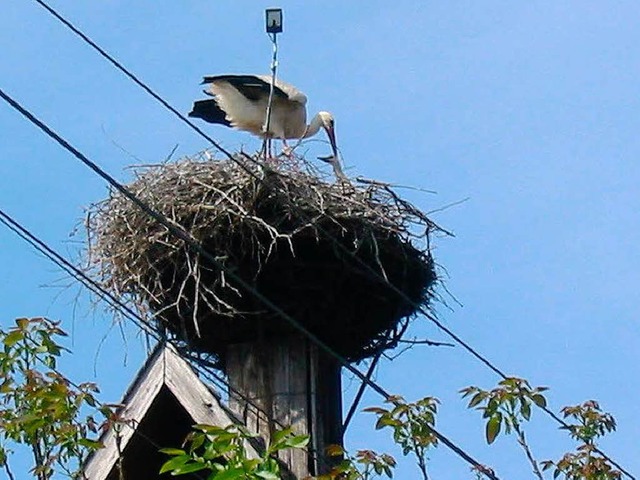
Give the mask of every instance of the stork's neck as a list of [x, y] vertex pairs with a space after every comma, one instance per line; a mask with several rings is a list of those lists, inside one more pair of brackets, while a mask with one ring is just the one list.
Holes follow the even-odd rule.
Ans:
[[320, 114], [316, 114], [312, 119], [308, 126], [306, 128], [303, 138], [308, 138], [316, 135], [322, 126], [322, 120]]

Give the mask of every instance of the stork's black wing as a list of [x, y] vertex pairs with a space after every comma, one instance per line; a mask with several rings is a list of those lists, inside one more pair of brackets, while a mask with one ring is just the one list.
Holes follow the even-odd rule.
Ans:
[[220, 108], [215, 99], [207, 99], [205, 100], [201, 100], [194, 102], [193, 109], [188, 115], [192, 117], [200, 118], [210, 123], [219, 124], [227, 126], [231, 126], [231, 124], [226, 117], [226, 113]]
[[[220, 75], [216, 76], [206, 76], [203, 80], [202, 84], [208, 84], [217, 81], [226, 81], [236, 88], [243, 96], [252, 101], [256, 101], [265, 96], [269, 95], [271, 84], [263, 79], [253, 75]], [[283, 99], [289, 99], [289, 95], [275, 84], [274, 89], [274, 95]]]

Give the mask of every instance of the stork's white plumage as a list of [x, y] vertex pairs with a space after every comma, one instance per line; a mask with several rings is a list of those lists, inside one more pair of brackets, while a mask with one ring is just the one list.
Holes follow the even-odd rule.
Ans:
[[262, 138], [276, 138], [282, 140], [286, 147], [286, 139], [300, 139], [314, 136], [322, 127], [326, 130], [336, 161], [338, 157], [333, 116], [328, 112], [322, 111], [315, 115], [309, 124], [306, 123], [306, 107], [307, 97], [292, 85], [276, 80], [274, 87], [268, 132], [263, 131], [265, 122], [271, 85], [271, 77], [264, 75], [220, 75], [204, 77], [203, 84], [208, 84], [209, 88], [204, 92], [214, 98], [196, 101], [189, 116], [200, 118], [208, 122], [228, 126], [251, 133]]

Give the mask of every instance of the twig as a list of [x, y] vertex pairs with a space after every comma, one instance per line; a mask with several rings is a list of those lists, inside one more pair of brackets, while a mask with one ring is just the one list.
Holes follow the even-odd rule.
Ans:
[[450, 203], [436, 209], [429, 211], [425, 214], [430, 215], [444, 211], [455, 206], [457, 206], [466, 202], [470, 199], [470, 197], [466, 197], [466, 198]]
[[538, 464], [533, 455], [526, 441], [524, 432], [520, 428], [517, 422], [513, 426], [514, 430], [517, 434], [518, 438], [518, 442], [524, 450], [527, 457], [529, 461], [532, 466], [533, 471], [539, 480], [544, 480], [543, 476], [539, 469]]
[[13, 475], [9, 465], [8, 460], [5, 459], [4, 463], [3, 464], [5, 471], [6, 472], [9, 479], [10, 480], [15, 480], [15, 479], [14, 475]]
[[455, 347], [455, 345], [451, 343], [447, 342], [432, 341], [427, 339], [419, 340], [416, 339], [412, 340], [406, 340], [402, 339], [397, 342], [406, 344], [417, 345], [424, 344], [430, 346], [440, 346]]

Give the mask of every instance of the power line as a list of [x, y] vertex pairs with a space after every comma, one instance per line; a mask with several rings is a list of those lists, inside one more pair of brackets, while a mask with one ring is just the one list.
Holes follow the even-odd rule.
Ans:
[[[359, 378], [385, 399], [391, 398], [391, 394], [378, 384], [367, 377], [344, 358], [291, 316], [250, 285], [236, 273], [223, 264], [213, 255], [205, 249], [187, 232], [180, 226], [172, 222], [142, 201], [68, 142], [2, 90], [0, 88], [0, 97], [37, 127], [117, 190], [141, 210], [167, 229], [172, 235], [181, 240], [190, 248], [205, 258], [218, 268], [222, 270], [241, 287], [304, 335], [326, 353], [337, 360], [341, 365]], [[471, 465], [477, 468], [483, 468], [481, 464], [445, 436], [431, 427], [432, 434], [442, 443]], [[483, 474], [494, 480], [498, 480], [493, 472], [482, 470]]]
[[[126, 314], [135, 323], [135, 318], [139, 316], [126, 304], [109, 292], [104, 289], [101, 285], [92, 279], [84, 272], [63, 257], [41, 240], [21, 225], [0, 208], [0, 222], [15, 233], [25, 241], [30, 244], [48, 259], [54, 263], [101, 298], [109, 303], [111, 307], [115, 308]], [[147, 333], [153, 336], [158, 332], [147, 326], [142, 318], [142, 323], [136, 325]]]
[[[194, 355], [187, 349], [162, 336], [155, 330], [148, 325], [144, 318], [86, 274], [83, 270], [73, 264], [53, 249], [0, 208], [0, 222], [52, 262], [91, 291], [101, 299], [105, 301], [113, 308], [123, 314], [139, 328], [149, 335], [158, 343], [164, 342], [169, 344], [186, 359], [190, 359], [190, 365], [204, 378], [214, 379], [225, 388], [267, 418], [269, 414], [226, 380], [220, 375], [210, 370], [210, 366], [205, 364], [203, 360]], [[313, 452], [307, 448], [301, 448], [311, 455], [318, 461], [323, 461], [318, 457], [317, 452]], [[288, 427], [275, 419], [278, 427], [282, 429]], [[69, 381], [74, 387], [79, 388], [75, 383]], [[52, 369], [57, 373], [62, 376], [62, 372]], [[159, 448], [156, 444], [152, 443], [152, 446]], [[150, 441], [147, 437], [143, 435], [144, 438]]]
[[[149, 86], [118, 61], [72, 23], [42, 0], [33, 0], [73, 32], [128, 78], [134, 82], [176, 116], [185, 124], [210, 143], [230, 160], [242, 168], [252, 176], [257, 178], [255, 173], [249, 169], [232, 154], [221, 146], [212, 138], [166, 101]], [[318, 225], [318, 229], [337, 245], [355, 259], [371, 273], [381, 281], [389, 286], [398, 294], [438, 327], [489, 368], [500, 376], [506, 378], [505, 374], [439, 321], [421, 305], [409, 298], [406, 293], [390, 282], [368, 264], [349, 250], [340, 242]], [[273, 172], [280, 175], [280, 172]]]
[[[136, 76], [85, 34], [51, 7], [43, 0], [33, 0], [36, 2], [93, 48], [116, 68], [122, 72], [187, 125], [221, 152], [255, 178], [257, 178], [256, 174], [249, 169], [241, 162], [177, 110]], [[409, 298], [406, 293], [393, 284], [372, 267], [352, 252], [325, 230], [322, 226], [318, 225], [318, 230], [325, 235], [341, 249], [354, 258], [358, 263], [364, 267], [377, 279], [387, 285], [425, 317], [482, 363], [503, 379], [509, 378], [506, 374], [442, 323], [430, 312], [421, 305]], [[563, 420], [547, 407], [541, 407], [547, 414], [563, 427], [569, 426]], [[631, 479], [636, 479], [602, 451], [596, 450], [610, 461]], [[274, 62], [277, 52], [277, 46], [274, 38]], [[275, 69], [272, 65], [272, 84], [275, 79]], [[362, 380], [364, 384], [369, 385], [360, 375], [356, 375]], [[282, 175], [279, 171], [274, 173]], [[250, 160], [254, 160], [245, 155]]]
[[[0, 88], [0, 97], [61, 146], [93, 171], [142, 211], [168, 230], [170, 234], [181, 240], [191, 249], [201, 255], [239, 284], [245, 290], [283, 319], [310, 339], [328, 354], [333, 357], [354, 374], [363, 380], [367, 381], [365, 375], [351, 365], [340, 355], [327, 345], [290, 315], [272, 302], [243, 279], [235, 272], [225, 265], [217, 258], [204, 248], [180, 225], [171, 221], [141, 200], [96, 164], [75, 148], [6, 93]], [[368, 381], [370, 387], [386, 399], [392, 395], [373, 382]]]
[[[347, 413], [343, 422], [342, 429], [344, 434], [357, 410], [357, 408], [365, 392], [366, 387], [366, 383], [361, 383], [359, 388], [355, 395], [351, 405]], [[378, 352], [372, 360], [366, 373], [367, 378], [371, 378], [378, 363], [381, 357], [382, 352]]]
[[[97, 295], [102, 299], [110, 303], [112, 307], [126, 310], [127, 314], [134, 313], [127, 306], [117, 299], [84, 273], [24, 227], [0, 208], [0, 222], [39, 252], [86, 287]], [[46, 363], [39, 356], [35, 356], [37, 360], [65, 380], [72, 386], [78, 390], [82, 389], [77, 383], [63, 375], [58, 369]], [[158, 450], [162, 448], [149, 437], [134, 427], [132, 432]], [[140, 327], [152, 336], [157, 335], [157, 333], [148, 327], [145, 327], [144, 322]], [[106, 405], [100, 399], [94, 398], [97, 407], [103, 407]], [[130, 319], [135, 323], [135, 318]]]
[[[192, 128], [201, 136], [207, 140], [217, 149], [229, 158], [233, 160], [233, 155], [212, 138], [190, 121], [185, 116], [172, 106], [158, 94], [129, 70], [127, 69], [86, 35], [46, 3], [40, 0], [35, 0], [38, 4], [76, 34], [85, 42], [91, 46], [104, 58], [116, 68], [145, 91], [182, 121]], [[240, 165], [248, 173], [254, 175], [246, 166]]]
[[[190, 354], [188, 350], [159, 335], [157, 331], [149, 326], [144, 318], [86, 274], [83, 270], [71, 263], [0, 208], [0, 222], [64, 271], [74, 278], [116, 310], [123, 314], [139, 328], [158, 342], [166, 342], [173, 346], [182, 356], [191, 360], [192, 367], [196, 367], [201, 375], [216, 379], [229, 391], [245, 402], [267, 418], [269, 414], [221, 376], [205, 367], [201, 359]], [[321, 462], [323, 458], [318, 458], [317, 453], [304, 448], [302, 448]], [[281, 429], [287, 426], [276, 420], [274, 421]]]
[[[248, 397], [232, 385], [222, 376], [211, 370], [210, 366], [200, 358], [194, 355], [187, 349], [174, 343], [170, 339], [162, 337], [157, 331], [149, 327], [145, 319], [95, 281], [84, 272], [53, 249], [0, 208], [0, 222], [12, 231], [64, 271], [70, 275], [119, 312], [124, 313], [126, 317], [147, 334], [154, 338], [158, 342], [165, 342], [171, 345], [185, 358], [190, 360], [190, 364], [201, 376], [221, 385], [253, 408], [259, 413], [268, 418], [268, 413], [261, 407], [257, 405]], [[319, 457], [317, 452], [308, 448], [302, 448], [318, 461], [324, 462], [323, 457]], [[136, 432], [142, 439], [150, 442], [153, 447], [160, 448], [152, 440], [140, 432]], [[287, 426], [276, 420], [275, 421], [279, 428], [284, 428]], [[367, 373], [368, 377], [374, 368], [375, 362]], [[54, 369], [54, 371], [62, 376], [62, 373]], [[73, 386], [79, 388], [76, 384], [70, 381]], [[351, 409], [352, 416], [356, 409]], [[359, 395], [364, 391], [361, 387]]]
[[[241, 167], [256, 179], [256, 174], [248, 168], [233, 155], [221, 146], [213, 139], [165, 100], [150, 87], [124, 66], [72, 23], [42, 0], [33, 0], [73, 32], [128, 78], [134, 82], [176, 116], [185, 124], [193, 130], [232, 161]], [[340, 242], [318, 225], [318, 229], [338, 246], [352, 256], [373, 275], [392, 289], [438, 327], [489, 368], [504, 379], [508, 377], [499, 369], [443, 324], [421, 305], [409, 298], [406, 293], [390, 282], [372, 267], [348, 249]], [[280, 175], [280, 172], [273, 172]]]

